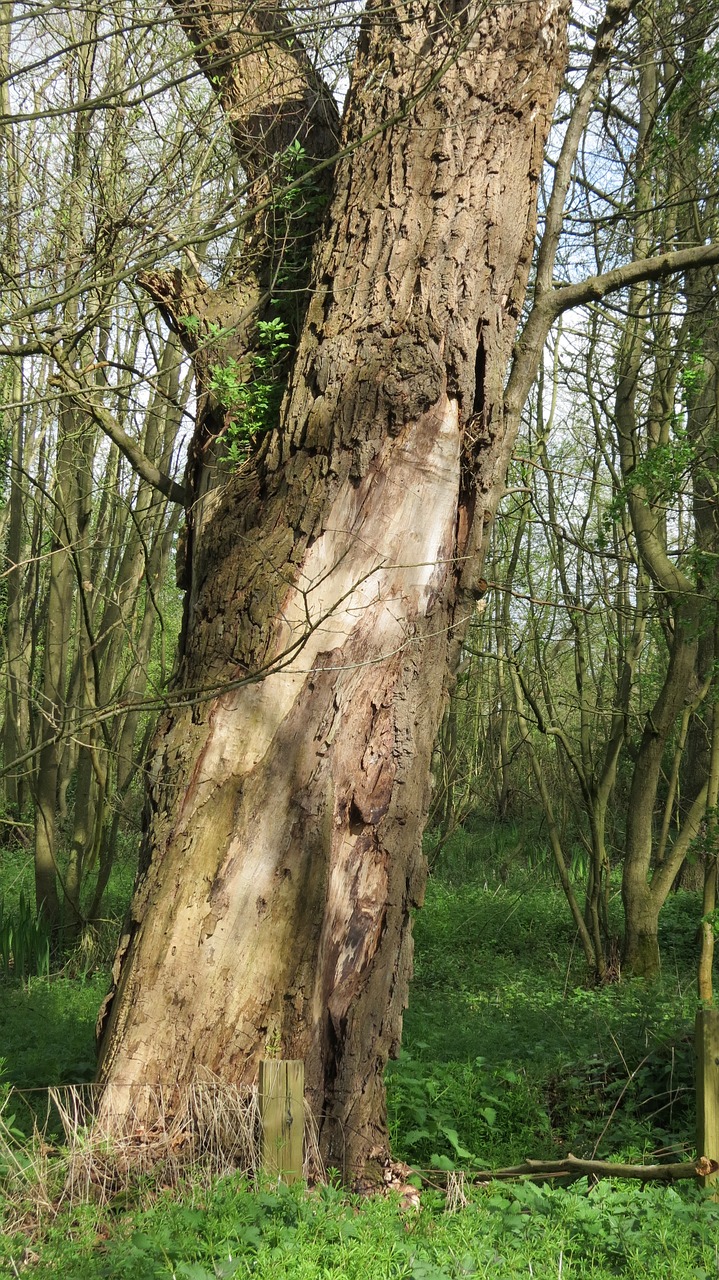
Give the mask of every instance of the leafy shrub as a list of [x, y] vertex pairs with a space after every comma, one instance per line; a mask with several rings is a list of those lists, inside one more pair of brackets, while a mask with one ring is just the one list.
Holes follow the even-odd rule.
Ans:
[[406, 1051], [387, 1071], [388, 1102], [393, 1151], [418, 1167], [459, 1168], [487, 1168], [513, 1156], [518, 1148], [532, 1154], [549, 1132], [549, 1119], [540, 1093], [531, 1089], [525, 1073], [506, 1067], [490, 1068], [482, 1057], [466, 1062], [429, 1062], [414, 1059]]
[[275, 422], [285, 385], [280, 373], [282, 358], [290, 346], [288, 326], [279, 318], [257, 322], [257, 349], [243, 366], [231, 356], [224, 364], [211, 365], [210, 389], [227, 414], [227, 425], [223, 437], [226, 447], [226, 459], [229, 464], [237, 466], [245, 459], [258, 440]]

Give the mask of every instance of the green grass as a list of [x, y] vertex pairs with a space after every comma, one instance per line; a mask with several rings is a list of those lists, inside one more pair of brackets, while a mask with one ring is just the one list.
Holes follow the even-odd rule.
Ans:
[[[496, 1168], [530, 1156], [593, 1155], [636, 1160], [682, 1156], [693, 1144], [692, 1032], [698, 900], [684, 893], [670, 899], [662, 922], [663, 974], [657, 983], [626, 982], [590, 990], [562, 894], [525, 863], [503, 883], [494, 871], [502, 846], [462, 832], [446, 848], [416, 923], [416, 975], [406, 1016], [403, 1056], [388, 1069], [389, 1116], [395, 1152], [416, 1166], [430, 1170]], [[29, 1257], [28, 1274], [81, 1279], [179, 1277], [198, 1280], [234, 1275], [276, 1280], [457, 1280], [467, 1277], [609, 1280], [613, 1276], [702, 1280], [719, 1275], [719, 1209], [699, 1187], [607, 1183], [558, 1187], [503, 1183], [470, 1189], [467, 1208], [447, 1215], [442, 1193], [424, 1190], [420, 1213], [406, 1212], [392, 1198], [359, 1201], [331, 1187], [314, 1190], [270, 1188], [260, 1193], [231, 1178], [172, 1194], [147, 1183], [102, 1209], [89, 1205], [38, 1218], [32, 1200], [0, 1199], [4, 1230], [0, 1246], [0, 1276], [15, 1276]], [[0, 1057], [7, 1059], [6, 1076], [26, 1091], [90, 1077], [95, 1015], [106, 986], [105, 943], [51, 979], [0, 985]], [[108, 916], [121, 910], [129, 881], [125, 872], [113, 889]], [[28, 1127], [21, 1104], [11, 1101], [21, 1126]], [[18, 893], [23, 879], [17, 859], [12, 869]]]
[[[618, 1275], [639, 1280], [705, 1280], [716, 1275], [719, 1207], [697, 1190], [681, 1196], [671, 1189], [601, 1186], [589, 1190], [584, 1181], [567, 1190], [525, 1184], [474, 1190], [461, 1213], [446, 1214], [442, 1195], [425, 1191], [420, 1212], [402, 1211], [395, 1198], [358, 1201], [327, 1187], [308, 1194], [303, 1188], [251, 1191], [231, 1177], [216, 1184], [208, 1194], [188, 1186], [182, 1200], [163, 1195], [147, 1210], [103, 1215], [90, 1208], [59, 1216], [45, 1231], [41, 1255], [29, 1274], [40, 1276], [62, 1276], [67, 1280], [151, 1280], [174, 1277], [201, 1280], [234, 1275], [271, 1280], [458, 1280], [463, 1276], [510, 1280], [535, 1276], [608, 1280]], [[0, 1247], [0, 1273], [9, 1276], [27, 1248], [24, 1232], [8, 1231]]]
[[[119, 933], [119, 925], [129, 900], [134, 872], [130, 857], [119, 859], [109, 886], [101, 923], [84, 934], [71, 954], [65, 957], [59, 970], [46, 978], [32, 977], [23, 982], [0, 980], [0, 1057], [5, 1060], [4, 1076], [17, 1090], [14, 1106], [19, 1124], [31, 1130], [35, 1120], [44, 1121], [47, 1114], [47, 1089], [48, 1085], [82, 1083], [93, 1079], [95, 1071], [95, 1020], [109, 983], [109, 968]], [[21, 894], [30, 897], [33, 893], [32, 855], [21, 849], [2, 850], [0, 868], [0, 896], [9, 912], [16, 911]]]
[[[416, 972], [403, 1038], [403, 1058], [390, 1069], [390, 1100], [398, 1148], [405, 1156], [427, 1160], [435, 1153], [453, 1158], [453, 1140], [419, 1139], [408, 1145], [402, 1131], [416, 1132], [428, 1128], [441, 1112], [444, 1127], [455, 1128], [460, 1146], [484, 1166], [511, 1163], [526, 1155], [549, 1158], [566, 1154], [644, 1158], [655, 1152], [678, 1153], [693, 1145], [693, 1021], [695, 1010], [696, 929], [700, 906], [693, 895], [678, 894], [668, 903], [663, 924], [665, 971], [657, 983], [624, 982], [590, 990], [564, 899], [558, 890], [525, 877], [506, 887], [485, 888], [483, 883], [457, 888], [432, 880], [425, 907], [415, 920]], [[429, 1125], [418, 1115], [431, 1102]], [[429, 1082], [424, 1101], [417, 1081]]]

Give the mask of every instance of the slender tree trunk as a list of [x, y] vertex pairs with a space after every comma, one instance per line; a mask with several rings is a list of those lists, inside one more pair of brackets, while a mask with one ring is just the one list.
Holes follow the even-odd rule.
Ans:
[[[663, 687], [647, 718], [634, 767], [628, 805], [622, 892], [625, 916], [624, 965], [635, 976], [654, 977], [659, 971], [658, 917], [673, 877], [665, 874], [650, 876], [654, 838], [654, 818], [662, 759], [669, 735], [694, 687], [698, 624], [695, 602], [689, 599], [685, 608], [676, 609], [674, 641]], [[674, 857], [660, 868], [664, 874], [676, 861], [676, 844]]]
[[507, 460], [502, 414], [503, 385], [530, 262], [541, 154], [564, 61], [564, 10], [532, 3], [463, 11], [451, 23], [441, 9], [367, 11], [355, 67], [345, 132], [348, 141], [366, 140], [341, 163], [280, 430], [216, 497], [195, 534], [181, 688], [204, 692], [165, 716], [157, 737], [144, 867], [117, 967], [118, 983], [104, 1030], [101, 1059], [105, 1118], [122, 1127], [141, 1086], [187, 1084], [201, 1064], [230, 1080], [251, 1082], [270, 1043], [285, 1057], [304, 1058], [308, 1098], [320, 1126], [322, 1153], [350, 1179], [387, 1148], [382, 1068], [398, 1046], [412, 958], [410, 910], [422, 900], [426, 872], [419, 841], [428, 799], [431, 749], [443, 710], [445, 675], [478, 566], [484, 516], [494, 509]]
[[[677, 391], [674, 330], [671, 319], [674, 296], [652, 300], [645, 286], [630, 292], [630, 313], [620, 359], [615, 415], [629, 512], [641, 559], [656, 588], [669, 654], [661, 689], [646, 719], [633, 774], [628, 808], [622, 893], [625, 909], [625, 967], [639, 976], [654, 977], [660, 962], [657, 934], [659, 913], [691, 842], [699, 832], [707, 804], [708, 780], [702, 778], [671, 848], [667, 849], [664, 831], [660, 833], [659, 856], [653, 868], [654, 820], [664, 754], [675, 728], [708, 692], [710, 681], [699, 665], [701, 636], [711, 641], [716, 615], [714, 592], [703, 574], [708, 562], [713, 566], [716, 530], [716, 485], [711, 466], [716, 432], [716, 389], [702, 395], [704, 377], [715, 375], [711, 342], [694, 390], [686, 386], [686, 433], [696, 452], [692, 463], [696, 554], [685, 566], [670, 554], [667, 543], [667, 502], [642, 478], [642, 464], [661, 457], [660, 449], [668, 447]], [[642, 253], [652, 233], [651, 212], [658, 204], [651, 171], [651, 137], [661, 97], [659, 79], [662, 54], [656, 49], [656, 31], [649, 13], [640, 16], [640, 40], [644, 48], [640, 80], [641, 102], [637, 163], [639, 174], [634, 252]], [[679, 235], [703, 237], [716, 218], [710, 202], [697, 192], [692, 164], [683, 159], [679, 171], [668, 165], [668, 188], [681, 213], [667, 212], [666, 233], [673, 237], [679, 220]], [[716, 307], [709, 279], [700, 272], [687, 291], [687, 351], [706, 354], [696, 326], [706, 325], [708, 334], [716, 327]], [[681, 53], [685, 78], [700, 90], [703, 43], [708, 39], [705, 12], [688, 10]], [[690, 156], [695, 145], [696, 105], [683, 104], [672, 123]], [[639, 410], [641, 373], [650, 322], [655, 358], [647, 411]], [[680, 183], [684, 202], [675, 201]]]
[[440, 837], [444, 841], [454, 828], [455, 823], [456, 785], [458, 777], [457, 708], [455, 690], [449, 700], [446, 710], [439, 738], [441, 745], [443, 784], [443, 792], [439, 822]]
[[[25, 450], [25, 418], [23, 406], [23, 363], [16, 359], [10, 366], [9, 386], [4, 389], [7, 400], [2, 413], [4, 433], [10, 436], [10, 496], [6, 549], [6, 614], [5, 637], [7, 667], [3, 737], [3, 761], [6, 768], [21, 756], [26, 745], [26, 720], [21, 709], [26, 705], [27, 666], [25, 661], [21, 610], [23, 523], [26, 498], [22, 480]], [[6, 191], [7, 206], [2, 252], [8, 280], [20, 280], [20, 258], [17, 228], [22, 196], [22, 168], [19, 163], [8, 88], [11, 72], [11, 29], [13, 6], [10, 2], [0, 5], [0, 119], [0, 160]], [[10, 768], [4, 777], [5, 800], [11, 812], [19, 820], [22, 816], [26, 793], [22, 773]]]
[[[86, 476], [87, 456], [85, 445], [87, 425], [68, 396], [60, 397], [57, 431], [57, 452], [52, 517], [52, 553], [50, 565], [40, 719], [40, 748], [34, 786], [35, 814], [35, 878], [37, 907], [56, 930], [60, 921], [60, 900], [58, 890], [57, 819], [63, 811], [69, 770], [62, 771], [63, 729], [67, 714], [67, 689], [73, 618], [73, 601], [77, 559], [80, 555], [87, 507], [85, 493], [90, 477]], [[70, 145], [71, 177], [63, 223], [63, 263], [66, 279], [72, 279], [79, 269], [83, 254], [84, 183], [87, 177], [90, 112], [77, 112]], [[83, 22], [83, 38], [77, 54], [78, 98], [87, 100], [91, 91], [97, 19], [95, 11], [86, 10]], [[65, 307], [63, 319], [72, 332], [79, 321], [79, 302], [72, 297]]]
[[713, 707], [707, 804], [708, 820], [706, 824], [704, 845], [705, 863], [705, 874], [702, 913], [702, 936], [700, 958], [698, 968], [698, 994], [701, 1001], [713, 1002], [713, 962], [715, 946], [715, 916], [717, 892], [717, 860], [719, 853], [719, 825], [717, 819], [717, 802], [719, 798], [719, 705], [715, 702]]
[[73, 437], [73, 414], [66, 405], [62, 412], [61, 436], [58, 448], [52, 525], [53, 539], [47, 603], [42, 692], [40, 707], [40, 749], [34, 786], [35, 812], [35, 880], [37, 909], [44, 914], [55, 930], [60, 924], [60, 905], [57, 883], [56, 815], [58, 800], [58, 780], [62, 728], [66, 713], [66, 686], [72, 615], [74, 571], [71, 560], [69, 525], [73, 500], [75, 451]]
[[[8, 538], [6, 550], [7, 578], [6, 628], [7, 682], [5, 692], [5, 713], [3, 735], [3, 758], [6, 768], [21, 756], [26, 746], [26, 737], [23, 731], [22, 705], [26, 697], [27, 666], [24, 657], [23, 629], [21, 612], [22, 598], [22, 581], [20, 563], [22, 556], [25, 495], [21, 478], [24, 455], [24, 426], [22, 406], [22, 383], [21, 364], [13, 364], [13, 375], [11, 399], [15, 407], [12, 433]], [[26, 789], [22, 773], [11, 767], [5, 778], [5, 798], [11, 813], [20, 820], [24, 809]]]

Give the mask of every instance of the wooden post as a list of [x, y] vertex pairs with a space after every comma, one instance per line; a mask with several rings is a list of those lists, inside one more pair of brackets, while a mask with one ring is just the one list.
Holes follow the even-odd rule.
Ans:
[[[697, 1155], [719, 1161], [719, 1009], [706, 1007], [697, 1011], [695, 1029], [697, 1121]], [[704, 1185], [717, 1184], [717, 1174], [712, 1174], [702, 1179]]]
[[262, 1125], [262, 1168], [269, 1177], [290, 1183], [302, 1177], [303, 1166], [304, 1108], [304, 1063], [298, 1060], [271, 1060], [261, 1060], [259, 1071], [259, 1106]]

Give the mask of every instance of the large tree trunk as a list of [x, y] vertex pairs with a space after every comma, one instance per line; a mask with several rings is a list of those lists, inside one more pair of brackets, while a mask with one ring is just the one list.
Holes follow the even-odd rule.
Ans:
[[469, 608], [485, 518], [491, 518], [507, 462], [502, 413], [503, 384], [527, 279], [535, 224], [535, 196], [544, 142], [564, 62], [565, 13], [551, 2], [459, 9], [451, 20], [439, 6], [370, 8], [363, 27], [344, 132], [353, 150], [339, 165], [325, 235], [315, 259], [312, 296], [279, 429], [271, 434], [257, 457], [213, 493], [195, 540], [181, 676], [182, 695], [158, 731], [144, 867], [116, 968], [117, 987], [105, 1024], [101, 1061], [105, 1114], [120, 1126], [138, 1086], [185, 1085], [202, 1066], [234, 1082], [251, 1082], [268, 1047], [305, 1061], [308, 1100], [320, 1125], [323, 1156], [350, 1179], [387, 1146], [382, 1070], [398, 1045], [411, 968], [410, 910], [422, 900], [426, 870], [420, 843], [427, 802], [431, 750], [443, 708], [448, 665]]

